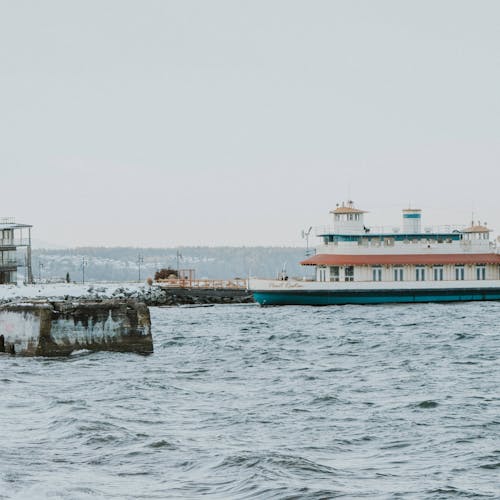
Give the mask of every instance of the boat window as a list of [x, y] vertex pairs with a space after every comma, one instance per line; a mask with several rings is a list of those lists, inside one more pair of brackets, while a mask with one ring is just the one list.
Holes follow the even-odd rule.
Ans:
[[318, 281], [322, 282], [326, 281], [326, 268], [318, 268]]
[[433, 270], [434, 280], [437, 281], [442, 281], [443, 279], [443, 266], [434, 266]]
[[345, 281], [353, 281], [354, 279], [354, 266], [345, 266], [345, 270], [344, 268], [345, 274]]
[[339, 281], [340, 277], [340, 267], [338, 266], [331, 266], [330, 269], [330, 281]]
[[455, 279], [458, 280], [464, 280], [465, 274], [465, 270], [463, 265], [456, 265], [455, 268]]
[[476, 279], [479, 280], [485, 280], [486, 278], [486, 269], [485, 265], [477, 265], [476, 268]]
[[404, 277], [403, 272], [403, 268], [401, 267], [398, 267], [394, 268], [394, 281], [403, 281]]
[[416, 269], [416, 281], [425, 281], [425, 267], [423, 266], [417, 266]]
[[373, 266], [372, 269], [372, 277], [373, 281], [381, 281], [382, 279], [382, 270], [381, 266]]

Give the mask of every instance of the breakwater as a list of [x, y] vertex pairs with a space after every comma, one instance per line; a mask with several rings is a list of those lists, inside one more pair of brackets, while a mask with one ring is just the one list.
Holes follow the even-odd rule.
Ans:
[[31, 300], [35, 299], [62, 300], [76, 299], [81, 300], [89, 300], [97, 302], [104, 300], [135, 300], [144, 303], [149, 306], [172, 306], [188, 304], [231, 304], [250, 303], [254, 302], [252, 294], [245, 289], [223, 288], [177, 287], [131, 283], [100, 283], [98, 284], [63, 284], [41, 285], [0, 286], [0, 304], [15, 301]]

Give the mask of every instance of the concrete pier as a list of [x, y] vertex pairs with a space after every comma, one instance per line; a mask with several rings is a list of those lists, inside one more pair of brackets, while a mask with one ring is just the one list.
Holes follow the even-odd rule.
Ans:
[[6, 304], [0, 307], [0, 352], [28, 356], [65, 356], [76, 350], [84, 349], [97, 351], [104, 350], [148, 354], [153, 352], [153, 347], [149, 309], [144, 303], [130, 300], [73, 301], [31, 301]]

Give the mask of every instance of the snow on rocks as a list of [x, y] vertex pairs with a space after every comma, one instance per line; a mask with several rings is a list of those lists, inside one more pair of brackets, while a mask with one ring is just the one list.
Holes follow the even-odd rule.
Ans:
[[229, 289], [223, 290], [201, 289], [163, 288], [157, 285], [150, 286], [145, 283], [122, 282], [118, 283], [90, 283], [86, 284], [66, 283], [22, 285], [0, 285], [0, 304], [15, 301], [42, 299], [50, 301], [78, 299], [95, 301], [113, 299], [133, 299], [151, 306], [194, 304], [220, 304], [249, 303], [254, 301], [252, 295], [248, 291]]
[[92, 283], [88, 284], [66, 283], [51, 284], [13, 285], [0, 285], [0, 304], [10, 302], [28, 299], [66, 300], [76, 298], [80, 300], [132, 299], [135, 299], [150, 305], [166, 304], [168, 301], [165, 292], [158, 287], [135, 283]]

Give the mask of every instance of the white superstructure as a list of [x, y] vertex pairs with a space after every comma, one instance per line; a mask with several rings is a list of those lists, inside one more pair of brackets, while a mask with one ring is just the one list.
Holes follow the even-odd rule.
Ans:
[[490, 241], [491, 230], [484, 224], [474, 222], [468, 227], [462, 226], [422, 227], [421, 220], [422, 213], [420, 209], [409, 208], [402, 211], [403, 220], [401, 227], [386, 228], [368, 227], [364, 219], [365, 211], [355, 208], [353, 202], [347, 202], [330, 211], [333, 215], [333, 226], [319, 228], [316, 234], [322, 238], [322, 243], [316, 249], [316, 255], [302, 262], [302, 264], [316, 266], [316, 281], [430, 281], [486, 279], [500, 279], [500, 263], [498, 250], [494, 242]]

